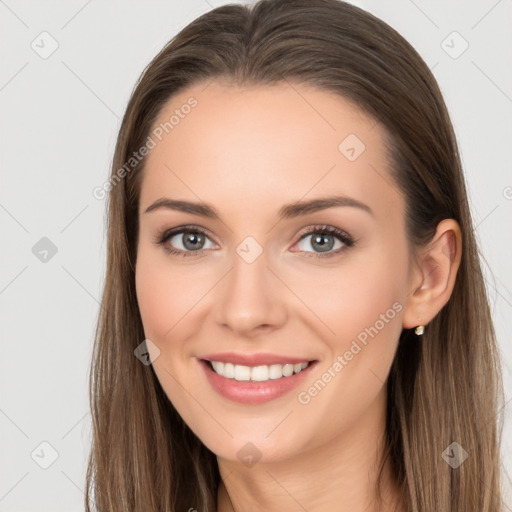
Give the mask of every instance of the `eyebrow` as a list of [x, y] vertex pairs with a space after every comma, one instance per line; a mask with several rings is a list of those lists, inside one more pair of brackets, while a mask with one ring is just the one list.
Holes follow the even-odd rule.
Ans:
[[[278, 213], [279, 218], [283, 220], [309, 214], [330, 208], [337, 207], [350, 207], [357, 208], [364, 211], [373, 216], [374, 213], [369, 206], [353, 198], [335, 195], [304, 201], [298, 201], [282, 206]], [[161, 198], [146, 208], [145, 213], [147, 213], [161, 209], [167, 209], [179, 211], [218, 220], [220, 220], [220, 216], [217, 211], [213, 206], [206, 203], [199, 203], [182, 200], [175, 200], [167, 198]]]

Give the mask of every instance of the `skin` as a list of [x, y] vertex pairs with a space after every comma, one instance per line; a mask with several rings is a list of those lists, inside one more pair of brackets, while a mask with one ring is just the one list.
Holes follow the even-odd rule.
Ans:
[[[161, 351], [153, 356], [153, 368], [164, 390], [183, 419], [207, 447], [217, 455], [222, 480], [218, 496], [218, 511], [375, 511], [377, 469], [385, 430], [386, 382], [402, 329], [428, 323], [450, 298], [460, 260], [461, 236], [457, 223], [449, 218], [440, 223], [430, 247], [418, 249], [414, 259], [405, 236], [404, 198], [387, 171], [382, 127], [339, 96], [294, 83], [243, 88], [216, 81], [194, 86], [170, 99], [155, 125], [165, 121], [193, 95], [199, 104], [149, 153], [141, 186], [136, 288], [145, 334]], [[209, 353], [228, 351], [247, 354], [267, 352], [319, 360], [318, 366], [304, 385], [273, 401], [258, 405], [234, 403], [217, 394], [207, 381], [197, 359]], [[316, 396], [306, 404], [298, 402], [298, 393], [307, 389], [325, 373], [366, 327], [373, 326], [395, 303], [401, 308]], [[183, 258], [168, 254], [154, 240], [162, 230], [193, 224], [209, 232], [202, 254]], [[374, 214], [349, 206], [331, 208], [295, 218], [278, 220], [278, 209], [285, 204], [334, 194], [349, 196], [369, 206]], [[317, 224], [338, 227], [356, 239], [355, 245], [330, 258], [321, 258], [311, 235], [299, 242], [300, 234]], [[221, 221], [164, 208], [145, 213], [146, 208], [162, 197], [209, 203], [220, 213]], [[352, 162], [337, 147], [351, 133], [365, 143], [365, 150]], [[385, 466], [382, 510], [390, 510], [398, 488], [389, 466]], [[235, 249], [250, 235], [264, 251], [251, 264], [238, 255]], [[250, 441], [262, 457], [250, 468], [236, 455]], [[185, 251], [183, 233], [166, 242]], [[327, 237], [335, 242], [332, 253], [344, 243]]]

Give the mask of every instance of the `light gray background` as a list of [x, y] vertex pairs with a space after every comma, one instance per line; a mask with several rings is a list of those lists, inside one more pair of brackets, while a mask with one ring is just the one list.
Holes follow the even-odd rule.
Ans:
[[[175, 1], [116, 1], [80, 0], [48, 2], [0, 0], [0, 26], [2, 57], [0, 81], [2, 157], [1, 164], [0, 217], [2, 231], [0, 277], [1, 330], [0, 387], [0, 511], [82, 511], [86, 459], [90, 440], [87, 382], [93, 335], [105, 266], [104, 201], [93, 198], [92, 189], [106, 181], [120, 121], [134, 83], [145, 66], [174, 34], [197, 16], [223, 3], [211, 0]], [[390, 24], [412, 43], [432, 69], [444, 94], [458, 136], [479, 240], [487, 263], [485, 269], [499, 341], [503, 352], [507, 401], [511, 399], [512, 274], [510, 269], [512, 238], [512, 143], [512, 1], [371, 0], [357, 3]], [[509, 402], [505, 409], [504, 460], [512, 474], [512, 431]], [[45, 236], [58, 248], [55, 255], [48, 253], [43, 263], [31, 249]], [[59, 45], [56, 51], [45, 59], [40, 54], [51, 49], [52, 39]], [[460, 56], [466, 40], [469, 46]], [[46, 470], [39, 466], [52, 463]]]

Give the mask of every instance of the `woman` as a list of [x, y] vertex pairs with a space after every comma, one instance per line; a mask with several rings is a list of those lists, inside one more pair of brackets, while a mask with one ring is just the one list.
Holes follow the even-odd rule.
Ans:
[[94, 437], [87, 478], [87, 510], [116, 511], [344, 510], [497, 512], [500, 508], [498, 411], [502, 397], [498, 357], [455, 135], [436, 80], [415, 50], [392, 28], [361, 9], [336, 0], [270, 0], [249, 7], [231, 5], [212, 10], [183, 29], [149, 64], [132, 94], [120, 129], [109, 186], [107, 272], [90, 379]]

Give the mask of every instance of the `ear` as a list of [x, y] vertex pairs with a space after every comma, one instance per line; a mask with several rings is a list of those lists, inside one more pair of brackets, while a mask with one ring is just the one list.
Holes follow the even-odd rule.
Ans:
[[438, 224], [434, 238], [426, 247], [419, 250], [416, 263], [412, 271], [408, 296], [406, 300], [403, 317], [403, 327], [407, 329], [426, 324], [432, 320], [448, 301], [453, 290], [458, 269], [461, 261], [462, 245], [462, 238], [459, 224], [453, 219], [445, 219]]

